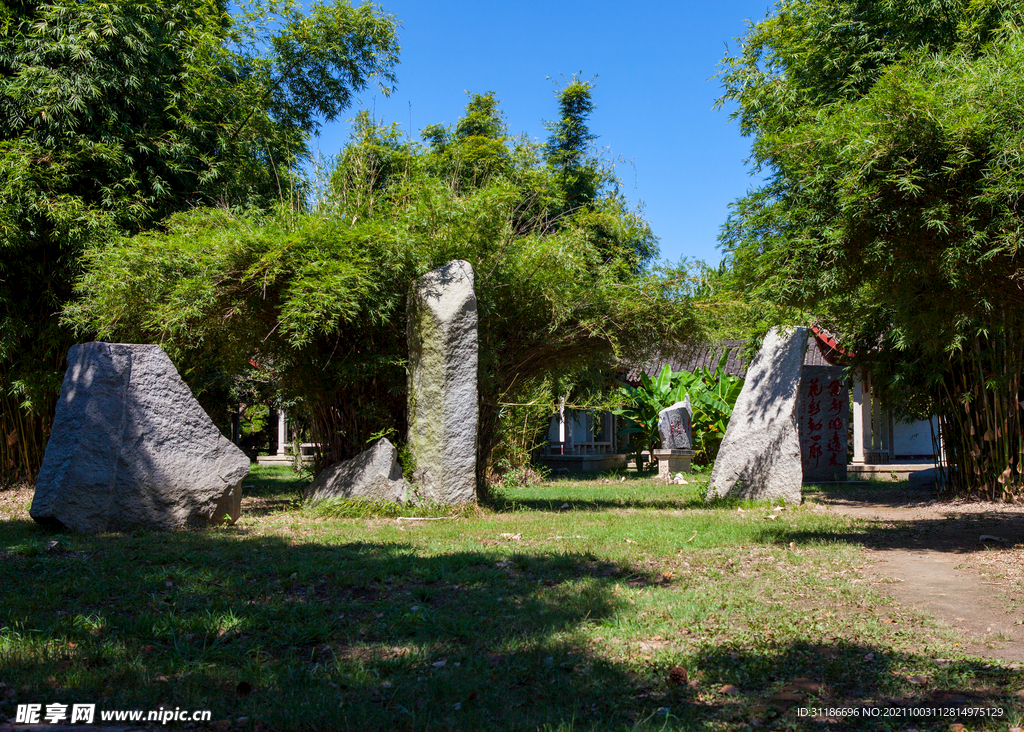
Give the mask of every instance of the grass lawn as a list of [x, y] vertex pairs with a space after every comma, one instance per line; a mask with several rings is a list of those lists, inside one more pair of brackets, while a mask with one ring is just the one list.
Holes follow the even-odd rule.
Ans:
[[[29, 491], [0, 493], [0, 725], [21, 704], [97, 704], [97, 710], [211, 710], [213, 722], [196, 728], [253, 730], [389, 730], [393, 729], [542, 730], [947, 730], [957, 720], [970, 730], [1006, 730], [1022, 721], [1024, 673], [964, 656], [951, 632], [875, 594], [860, 572], [868, 526], [816, 509], [812, 501], [797, 509], [734, 503], [702, 504], [703, 483], [669, 487], [632, 475], [506, 489], [494, 505], [455, 512], [346, 504], [308, 509], [295, 501], [302, 483], [286, 468], [253, 468], [239, 525], [193, 532], [87, 536], [45, 533], [28, 518]], [[866, 710], [872, 706], [900, 717], [801, 717], [811, 707]], [[997, 718], [918, 716], [944, 707], [1001, 708]]]

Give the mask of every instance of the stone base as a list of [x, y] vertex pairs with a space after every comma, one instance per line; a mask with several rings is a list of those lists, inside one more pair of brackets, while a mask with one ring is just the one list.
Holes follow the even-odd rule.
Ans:
[[852, 463], [847, 466], [847, 475], [849, 479], [872, 480], [895, 482], [902, 480], [908, 480], [910, 475], [915, 472], [934, 468], [935, 464], [934, 460], [926, 461], [907, 461], [893, 462], [886, 464], [862, 464]]
[[667, 450], [653, 450], [653, 457], [658, 460], [659, 468], [659, 478], [667, 482], [671, 481], [673, 475], [677, 473], [691, 473], [691, 462], [692, 458], [695, 454], [694, 450], [674, 449]]
[[[287, 454], [285, 455], [262, 455], [257, 457], [257, 463], [260, 465], [294, 466], [294, 459], [292, 455]], [[314, 456], [303, 454], [302, 461], [305, 466], [314, 462]]]

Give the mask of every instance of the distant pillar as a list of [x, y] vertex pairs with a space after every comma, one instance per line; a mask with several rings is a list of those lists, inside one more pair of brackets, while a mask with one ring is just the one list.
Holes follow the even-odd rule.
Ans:
[[565, 399], [563, 398], [560, 412], [561, 416], [563, 433], [562, 437], [563, 447], [563, 454], [571, 455], [575, 453], [573, 434], [573, 424], [575, 420], [575, 415], [570, 409], [567, 415], [564, 405]]
[[277, 455], [282, 456], [286, 455], [287, 436], [287, 411], [282, 407], [278, 409], [278, 440]]
[[890, 461], [895, 458], [895, 428], [894, 419], [891, 411], [887, 409], [884, 413], [886, 417], [887, 439], [886, 447]]
[[240, 444], [240, 416], [242, 409], [240, 404], [232, 413], [230, 419], [231, 442], [237, 446]]
[[854, 452], [852, 462], [856, 464], [866, 464], [866, 451], [871, 448], [872, 430], [870, 378], [863, 370], [860, 375], [854, 377], [853, 394]]

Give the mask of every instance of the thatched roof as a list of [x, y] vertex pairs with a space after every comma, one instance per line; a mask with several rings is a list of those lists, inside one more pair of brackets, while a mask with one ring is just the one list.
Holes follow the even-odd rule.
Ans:
[[[704, 367], [714, 370], [726, 349], [730, 352], [724, 369], [728, 373], [744, 379], [748, 365], [742, 361], [742, 352], [747, 342], [742, 340], [727, 340], [712, 344], [705, 344], [679, 348], [674, 355], [656, 357], [641, 367], [631, 366], [627, 374], [627, 382], [634, 384], [639, 384], [641, 370], [652, 378], [658, 376], [667, 362], [672, 370], [693, 372]], [[817, 335], [810, 335], [808, 339], [808, 346], [805, 354], [804, 366], [831, 366], [837, 365], [829, 360], [835, 350]]]

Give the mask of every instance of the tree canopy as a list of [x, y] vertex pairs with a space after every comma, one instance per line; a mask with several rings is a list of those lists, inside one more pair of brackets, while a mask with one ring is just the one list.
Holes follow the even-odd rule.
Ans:
[[306, 136], [350, 105], [352, 94], [376, 79], [386, 92], [392, 87], [398, 51], [395, 20], [366, 5], [354, 8], [343, 1], [314, 4], [307, 14], [292, 0], [245, 3], [232, 15], [225, 0], [136, 0], [112, 3], [60, 1], [0, 3], [0, 411], [0, 470], [4, 476], [29, 476], [38, 465], [72, 334], [58, 323], [59, 312], [70, 299], [84, 249], [100, 241], [149, 229], [174, 212], [214, 204], [240, 209], [265, 208], [282, 196], [300, 194], [298, 167], [307, 156]]
[[[1013, 494], [1020, 486], [1021, 420], [1017, 402], [1024, 322], [1018, 256], [1023, 224], [1018, 198], [1024, 186], [1024, 39], [1020, 3], [1000, 1], [924, 0], [913, 2], [854, 0], [785, 0], [772, 17], [750, 28], [740, 52], [724, 59], [724, 102], [733, 101], [743, 133], [753, 136], [753, 160], [767, 181], [736, 203], [722, 238], [735, 278], [753, 297], [806, 310], [844, 336], [844, 345], [884, 377], [883, 384], [923, 408], [940, 410], [953, 483], [963, 491], [980, 490], [994, 496]], [[1001, 443], [982, 444], [981, 434], [1002, 435]]]
[[580, 161], [601, 174], [589, 199], [576, 203], [567, 198], [556, 166], [548, 165], [543, 145], [509, 135], [493, 93], [471, 95], [464, 117], [453, 128], [427, 127], [425, 146], [403, 137], [397, 127], [382, 125], [361, 113], [319, 204], [308, 211], [282, 207], [271, 214], [238, 214], [222, 209], [205, 209], [172, 217], [165, 232], [144, 233], [91, 251], [79, 292], [82, 297], [67, 313], [74, 322], [108, 337], [162, 342], [180, 364], [206, 363], [237, 372], [251, 360], [270, 367], [286, 396], [300, 399], [312, 420], [324, 463], [352, 456], [383, 430], [405, 434], [406, 303], [412, 279], [452, 259], [466, 259], [475, 267], [479, 314], [481, 431], [479, 465], [482, 474], [496, 445], [502, 410], [542, 381], [583, 366], [608, 365], [616, 355], [649, 351], [664, 341], [688, 336], [695, 325], [689, 312], [669, 291], [669, 282], [651, 272], [657, 242], [645, 221], [619, 196], [610, 170], [586, 148], [579, 151]]

